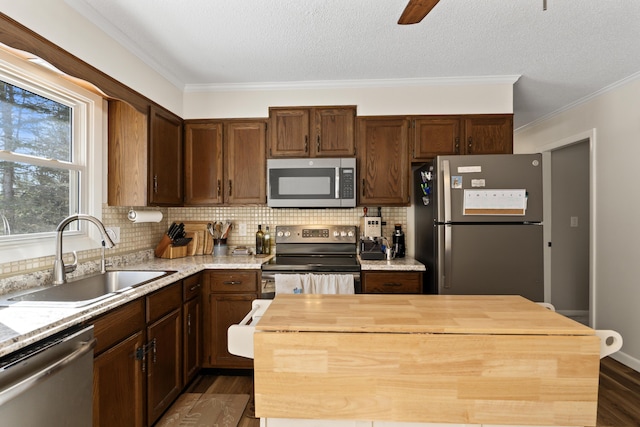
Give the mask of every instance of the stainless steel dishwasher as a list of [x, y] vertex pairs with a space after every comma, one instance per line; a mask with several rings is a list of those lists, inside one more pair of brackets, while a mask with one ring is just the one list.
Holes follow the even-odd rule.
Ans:
[[93, 326], [71, 328], [0, 359], [0, 424], [10, 426], [23, 426], [27, 427], [44, 426], [86, 427], [92, 425], [93, 353], [95, 342], [93, 335]]

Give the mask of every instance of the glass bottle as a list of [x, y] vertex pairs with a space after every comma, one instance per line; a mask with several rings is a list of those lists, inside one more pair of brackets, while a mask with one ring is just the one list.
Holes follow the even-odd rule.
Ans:
[[263, 239], [264, 243], [263, 248], [263, 253], [267, 255], [271, 255], [271, 239], [269, 226], [266, 226], [266, 228]]
[[264, 234], [261, 228], [261, 225], [258, 225], [258, 230], [256, 233], [256, 254], [263, 254], [264, 252]]

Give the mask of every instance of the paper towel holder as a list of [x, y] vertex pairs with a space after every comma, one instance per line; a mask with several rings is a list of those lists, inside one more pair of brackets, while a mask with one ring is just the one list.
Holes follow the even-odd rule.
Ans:
[[161, 211], [142, 211], [138, 212], [131, 207], [126, 217], [131, 221], [134, 222], [159, 222], [162, 220], [163, 216]]

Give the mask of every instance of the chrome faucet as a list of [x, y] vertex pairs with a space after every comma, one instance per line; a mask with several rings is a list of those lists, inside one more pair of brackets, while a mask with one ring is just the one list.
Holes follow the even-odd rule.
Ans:
[[64, 228], [70, 223], [77, 220], [86, 220], [96, 225], [101, 233], [102, 241], [101, 274], [106, 271], [105, 255], [104, 250], [105, 246], [111, 248], [115, 246], [108, 234], [102, 222], [98, 219], [90, 215], [82, 214], [74, 214], [62, 220], [56, 229], [57, 234], [56, 239], [56, 256], [53, 267], [53, 284], [58, 285], [66, 282], [66, 273], [74, 272], [77, 267], [77, 252], [73, 251], [74, 260], [72, 265], [65, 266], [62, 256], [62, 237]]

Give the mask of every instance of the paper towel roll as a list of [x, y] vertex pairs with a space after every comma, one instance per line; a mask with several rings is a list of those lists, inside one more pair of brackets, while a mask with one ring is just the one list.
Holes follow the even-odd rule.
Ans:
[[162, 220], [163, 216], [162, 212], [158, 211], [140, 211], [138, 212], [132, 209], [128, 213], [128, 219], [135, 223], [155, 222], [159, 222]]

